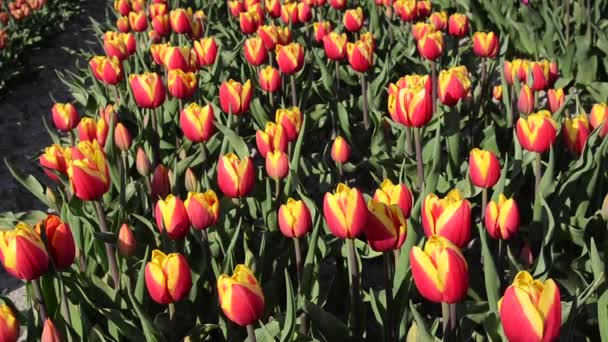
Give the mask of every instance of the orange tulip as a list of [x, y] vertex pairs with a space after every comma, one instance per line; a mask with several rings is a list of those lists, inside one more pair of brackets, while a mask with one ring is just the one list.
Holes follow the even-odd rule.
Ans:
[[535, 102], [534, 99], [534, 91], [530, 87], [525, 84], [523, 84], [520, 91], [517, 104], [518, 109], [520, 113], [525, 114], [530, 114], [534, 109]]
[[145, 152], [141, 147], [139, 147], [136, 154], [136, 168], [139, 174], [143, 177], [147, 177], [150, 173], [151, 169], [151, 165], [150, 161]]
[[63, 340], [61, 337], [59, 332], [54, 324], [51, 320], [47, 318], [44, 323], [44, 325], [40, 341], [43, 342], [62, 342]]
[[118, 123], [115, 127], [114, 132], [114, 139], [115, 143], [119, 150], [124, 152], [129, 150], [132, 140], [131, 135], [126, 127], [122, 123]]
[[127, 223], [123, 223], [120, 228], [118, 236], [117, 244], [117, 248], [120, 255], [124, 257], [130, 257], [134, 255], [136, 250], [136, 241], [133, 232]]
[[160, 304], [165, 304], [178, 302], [188, 294], [192, 285], [192, 278], [190, 268], [186, 259], [182, 254], [176, 253], [172, 253], [167, 255], [157, 249], [152, 252], [152, 257], [151, 261], [147, 263], [145, 270], [145, 281], [148, 292], [153, 300]]
[[331, 157], [334, 162], [341, 164], [347, 163], [350, 157], [351, 151], [350, 147], [347, 141], [341, 136], [337, 136], [334, 141], [332, 145], [331, 152]]
[[217, 180], [218, 186], [224, 195], [234, 198], [243, 197], [247, 196], [253, 189], [255, 181], [255, 173], [252, 160], [248, 157], [242, 160], [240, 160], [234, 153], [230, 153], [220, 157], [217, 168]]

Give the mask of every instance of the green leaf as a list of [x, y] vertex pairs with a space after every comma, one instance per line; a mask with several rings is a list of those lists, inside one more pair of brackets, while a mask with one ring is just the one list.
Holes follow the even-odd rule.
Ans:
[[327, 341], [344, 341], [349, 340], [349, 328], [340, 320], [330, 313], [325, 311], [319, 306], [311, 302], [306, 300], [304, 304], [304, 310], [309, 316], [314, 326], [318, 328]]
[[500, 287], [500, 280], [498, 276], [492, 255], [488, 246], [486, 232], [482, 225], [483, 224], [477, 224], [477, 226], [482, 246], [482, 256], [484, 261], [483, 264], [484, 282], [489, 306], [493, 313], [497, 313], [499, 296], [498, 292]]
[[216, 122], [216, 127], [221, 131], [225, 138], [227, 138], [234, 150], [241, 160], [250, 156], [248, 147], [244, 140], [231, 129]]
[[281, 342], [291, 341], [294, 335], [296, 327], [296, 318], [295, 301], [293, 289], [291, 281], [287, 269], [284, 270], [286, 286], [286, 304], [285, 319], [281, 333]]
[[14, 167], [14, 165], [5, 158], [4, 161], [12, 176], [37, 198], [48, 207], [52, 206], [48, 202], [47, 198], [44, 191], [44, 187], [40, 184], [36, 178], [31, 175], [25, 175], [20, 171]]

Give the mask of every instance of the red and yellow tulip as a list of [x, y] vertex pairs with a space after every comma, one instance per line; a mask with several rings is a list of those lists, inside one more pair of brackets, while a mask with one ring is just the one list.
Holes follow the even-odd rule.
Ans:
[[374, 251], [383, 252], [399, 249], [403, 244], [405, 240], [407, 231], [407, 225], [406, 220], [400, 207], [397, 204], [389, 205], [373, 199], [367, 203], [368, 212], [365, 233], [368, 243]]
[[184, 71], [192, 71], [196, 69], [197, 60], [197, 56], [195, 52], [190, 47], [186, 46], [182, 47], [178, 47], [167, 45], [162, 52], [162, 58], [163, 66], [168, 70], [173, 70], [178, 69]]
[[265, 161], [266, 171], [269, 177], [276, 180], [282, 179], [286, 177], [289, 171], [289, 159], [286, 153], [279, 150], [273, 151], [268, 151]]
[[444, 198], [440, 198], [436, 195], [431, 193], [426, 196], [422, 205], [422, 222], [424, 231], [426, 236], [439, 235], [444, 237], [459, 247], [464, 247], [470, 241], [471, 231], [471, 206], [468, 200], [464, 199], [461, 194], [457, 189], [452, 189]]
[[42, 342], [62, 342], [63, 340], [60, 334], [52, 320], [49, 318], [47, 318], [44, 323], [44, 324], [40, 340]]
[[[601, 124], [605, 122], [608, 115], [608, 104], [604, 103], [598, 104], [593, 104], [590, 114], [590, 122], [592, 129], [596, 129], [601, 126]], [[604, 137], [608, 132], [608, 124], [604, 124], [599, 136]]]
[[264, 43], [265, 48], [270, 51], [270, 50], [274, 50], [276, 46], [278, 41], [278, 37], [277, 28], [275, 25], [262, 25], [258, 27], [257, 33]]
[[223, 111], [229, 114], [239, 115], [248, 111], [252, 96], [251, 80], [247, 80], [244, 84], [231, 79], [221, 84], [219, 92], [220, 104]]
[[275, 116], [275, 122], [283, 127], [283, 129], [286, 134], [288, 141], [292, 141], [297, 138], [301, 128], [303, 119], [301, 111], [298, 107], [292, 107], [290, 108], [281, 108], [276, 111]]
[[288, 145], [288, 141], [287, 136], [282, 126], [269, 121], [267, 122], [264, 130], [258, 130], [256, 133], [256, 143], [258, 151], [263, 158], [266, 158], [268, 153], [274, 151], [281, 151], [286, 152]]
[[442, 31], [446, 29], [448, 24], [448, 19], [447, 14], [444, 10], [439, 12], [433, 12], [429, 17], [429, 21], [434, 28], [434, 29], [438, 31]]
[[331, 32], [323, 38], [323, 44], [326, 56], [330, 59], [335, 61], [343, 59], [346, 55], [346, 51], [347, 37], [344, 33], [340, 34], [336, 32]]
[[[432, 114], [432, 105], [431, 82], [430, 77], [426, 76], [420, 76], [414, 75], [407, 84], [407, 87], [399, 89], [395, 99], [396, 116], [399, 122], [409, 127], [421, 127], [430, 121]], [[415, 82], [410, 82], [414, 80], [418, 80]], [[391, 103], [388, 104], [390, 108]]]
[[493, 32], [475, 32], [473, 35], [473, 51], [477, 56], [487, 58], [494, 58], [497, 56], [499, 49], [499, 40], [497, 35]]
[[350, 145], [342, 136], [337, 136], [334, 140], [331, 150], [331, 157], [334, 162], [341, 164], [347, 163], [350, 157], [351, 151]]
[[214, 111], [212, 106], [208, 104], [202, 107], [196, 103], [190, 103], [182, 111], [180, 115], [180, 126], [186, 138], [191, 141], [200, 143], [208, 140], [215, 131], [214, 117]]
[[181, 254], [177, 253], [165, 254], [161, 251], [157, 249], [152, 252], [152, 257], [151, 261], [147, 263], [145, 270], [145, 281], [148, 292], [153, 300], [160, 304], [165, 304], [178, 302], [188, 294], [192, 285], [192, 281], [191, 270], [185, 257]]
[[495, 154], [490, 151], [483, 150], [476, 148], [470, 151], [469, 160], [469, 174], [471, 181], [475, 186], [483, 188], [491, 188], [497, 183], [501, 173], [500, 164], [498, 159]]
[[310, 212], [305, 203], [301, 200], [294, 200], [293, 198], [289, 198], [286, 204], [283, 204], [279, 207], [278, 218], [279, 227], [281, 232], [285, 237], [292, 238], [298, 238], [304, 236], [311, 230], [312, 220]]
[[352, 32], [358, 32], [362, 28], [365, 18], [361, 6], [353, 9], [349, 9], [344, 12], [343, 20], [342, 21], [344, 26], [347, 31]]
[[317, 43], [319, 43], [323, 42], [325, 36], [327, 36], [332, 30], [331, 25], [329, 21], [320, 21], [322, 22], [317, 22], [313, 23], [313, 26], [314, 38]]
[[504, 194], [500, 194], [498, 200], [499, 201], [491, 201], [487, 204], [484, 221], [489, 234], [495, 239], [500, 239], [507, 240], [512, 236], [518, 232], [520, 220], [519, 211], [516, 201], [512, 198], [507, 199]]
[[448, 23], [448, 34], [454, 37], [458, 37], [459, 38], [468, 35], [469, 31], [469, 22], [468, 18], [465, 14], [459, 13], [455, 13], [449, 16]]
[[409, 22], [415, 20], [418, 16], [418, 11], [417, 7], [416, 0], [397, 0], [392, 4], [396, 14], [404, 21]]
[[191, 28], [192, 24], [191, 25], [192, 19], [192, 11], [189, 7], [187, 10], [183, 8], [177, 8], [170, 11], [169, 16], [170, 14], [170, 25], [173, 32], [180, 34], [185, 34], [190, 33]]
[[468, 76], [468, 69], [464, 66], [459, 66], [457, 67], [453, 67], [447, 70], [444, 70], [439, 73], [438, 84], [439, 82], [438, 93], [439, 98], [444, 105], [453, 106], [468, 95], [470, 88], [471, 82]]
[[265, 0], [264, 2], [265, 6], [264, 7], [265, 9], [267, 14], [272, 18], [279, 18], [281, 15], [281, 1], [279, 0]]
[[129, 13], [128, 18], [130, 26], [135, 32], [142, 32], [148, 29], [148, 21], [145, 12], [133, 12], [133, 11]]
[[239, 13], [239, 19], [240, 27], [242, 32], [247, 35], [256, 32], [256, 31], [263, 21], [263, 12], [261, 12], [261, 8], [259, 6], [255, 6], [244, 12]]
[[68, 168], [67, 171], [73, 192], [79, 199], [87, 201], [97, 200], [109, 190], [111, 182], [108, 163], [104, 152], [96, 140], [92, 142], [86, 141], [79, 142], [77, 146], [65, 150], [65, 155]]
[[296, 2], [285, 2], [281, 7], [281, 15], [280, 15], [282, 22], [286, 25], [294, 25], [299, 23], [298, 16], [298, 9], [297, 7], [298, 3]]
[[134, 255], [136, 250], [136, 246], [137, 244], [132, 230], [128, 224], [124, 223], [120, 226], [117, 242], [117, 249], [120, 255], [124, 257], [130, 257]]
[[107, 84], [111, 85], [115, 85], [119, 83], [123, 80], [124, 76], [122, 62], [116, 57], [97, 56], [92, 58], [89, 62], [90, 67], [92, 72], [96, 79]]
[[271, 66], [267, 66], [259, 70], [258, 76], [260, 88], [264, 91], [269, 93], [273, 93], [277, 91], [280, 87], [282, 83], [281, 78], [279, 71], [275, 68]]
[[0, 340], [7, 342], [17, 342], [20, 335], [20, 324], [17, 317], [11, 308], [7, 304], [3, 303], [0, 306]]
[[374, 51], [373, 44], [370, 44], [370, 42], [362, 40], [358, 40], [353, 43], [349, 42], [346, 43], [346, 53], [349, 63], [353, 70], [363, 73], [370, 69], [373, 65], [373, 61]]
[[77, 110], [73, 104], [69, 103], [55, 103], [52, 108], [52, 119], [55, 126], [59, 131], [67, 132], [71, 130], [77, 126], [79, 122], [79, 116]]
[[552, 118], [550, 112], [542, 110], [529, 116], [525, 119], [523, 118], [519, 118], [516, 125], [516, 134], [521, 145], [525, 149], [529, 151], [542, 153], [550, 148], [556, 138], [557, 130], [557, 123]]
[[165, 87], [160, 76], [156, 73], [145, 73], [141, 74], [131, 74], [129, 77], [129, 81], [135, 101], [139, 107], [153, 109], [159, 107], [165, 100], [166, 95], [165, 91]]
[[76, 250], [72, 233], [68, 224], [61, 221], [61, 219], [56, 215], [48, 215], [42, 222], [38, 223], [35, 227], [36, 232], [40, 235], [42, 234], [42, 227], [44, 227], [46, 246], [54, 263], [54, 267], [59, 271], [63, 271], [70, 267], [74, 261]]
[[265, 47], [261, 38], [259, 37], [251, 37], [246, 40], [244, 46], [244, 54], [246, 59], [251, 65], [258, 66], [262, 64], [267, 60], [268, 56], [267, 51]]
[[129, 150], [131, 145], [132, 141], [131, 135], [126, 127], [122, 123], [118, 123], [115, 127], [114, 132], [114, 139], [115, 143], [119, 150], [124, 152]]
[[217, 56], [218, 48], [215, 38], [212, 36], [203, 38], [194, 41], [194, 50], [196, 54], [198, 61], [199, 66], [209, 66], [214, 64]]
[[253, 272], [246, 265], [238, 264], [234, 270], [232, 277], [225, 274], [220, 275], [217, 281], [218, 294], [220, 305], [227, 318], [240, 326], [244, 326], [254, 323], [262, 317], [265, 305], [263, 292]]
[[549, 89], [547, 92], [547, 101], [548, 107], [551, 112], [551, 113], [555, 113], [564, 105], [565, 99], [565, 95], [562, 87], [557, 89]]
[[403, 216], [406, 219], [410, 217], [411, 210], [413, 202], [413, 197], [411, 192], [406, 185], [402, 183], [398, 184], [394, 184], [390, 179], [385, 179], [381, 184], [379, 189], [376, 190], [373, 197], [374, 200], [388, 205], [397, 205], [402, 210]]
[[217, 223], [220, 215], [220, 203], [216, 193], [212, 190], [208, 190], [204, 193], [194, 192], [189, 192], [187, 198], [184, 203], [190, 221], [194, 229], [203, 230]]
[[25, 280], [31, 280], [36, 279], [48, 271], [49, 258], [45, 247], [40, 235], [36, 233], [32, 227], [25, 223], [21, 222], [12, 230], [0, 231], [0, 259], [6, 271], [13, 276]]
[[173, 70], [169, 70], [168, 75], [168, 89], [170, 94], [175, 97], [181, 99], [189, 98], [193, 96], [198, 86], [198, 82], [196, 74], [192, 72], [185, 72], [179, 69], [175, 69]]
[[354, 239], [364, 231], [368, 213], [368, 210], [361, 192], [356, 188], [351, 188], [343, 183], [338, 184], [334, 193], [327, 193], [324, 195], [323, 210], [325, 219], [329, 229], [336, 237], [343, 239]]
[[412, 35], [415, 41], [419, 41], [422, 37], [428, 33], [431, 33], [435, 31], [434, 27], [430, 24], [425, 22], [417, 22], [411, 26], [412, 28]]
[[534, 109], [535, 103], [534, 96], [534, 92], [528, 85], [524, 84], [521, 87], [520, 92], [518, 98], [517, 107], [520, 113], [525, 114], [531, 114]]
[[294, 73], [299, 71], [303, 66], [304, 60], [304, 52], [303, 48], [300, 44], [296, 43], [291, 43], [287, 45], [283, 45], [279, 44], [276, 47], [276, 59], [279, 69], [283, 74], [290, 75]]
[[180, 240], [187, 234], [190, 227], [190, 221], [183, 201], [179, 198], [170, 194], [164, 199], [159, 199], [156, 204], [155, 215], [157, 226], [160, 232], [166, 231], [168, 237], [173, 240]]
[[543, 60], [539, 61], [531, 61], [529, 64], [529, 69], [525, 76], [527, 77], [529, 73], [532, 77], [531, 87], [535, 91], [545, 90], [549, 85], [550, 79], [549, 70], [550, 66], [548, 60]]
[[424, 58], [429, 60], [434, 61], [440, 57], [443, 53], [444, 44], [443, 39], [443, 33], [440, 31], [436, 31], [424, 34], [421, 39], [418, 40], [417, 44], [417, 48], [420, 55]]
[[44, 153], [39, 157], [39, 161], [40, 165], [44, 168], [45, 172], [52, 180], [57, 181], [60, 179], [57, 176], [53, 171], [55, 171], [61, 174], [66, 174], [67, 170], [67, 164], [64, 155], [64, 149], [60, 145], [54, 144], [51, 146], [46, 148]]
[[566, 118], [563, 123], [564, 141], [568, 149], [577, 155], [581, 154], [585, 146], [585, 144], [590, 133], [590, 127], [588, 119], [586, 114], [580, 114], [571, 118]]
[[154, 31], [158, 36], [163, 37], [167, 36], [171, 33], [170, 18], [169, 14], [158, 14], [160, 15], [153, 16], [151, 19], [151, 25], [153, 29], [153, 33]]
[[217, 168], [217, 180], [218, 186], [224, 195], [233, 198], [246, 196], [250, 193], [254, 186], [255, 180], [255, 173], [253, 163], [250, 157], [240, 160], [234, 153], [230, 153], [220, 157]]

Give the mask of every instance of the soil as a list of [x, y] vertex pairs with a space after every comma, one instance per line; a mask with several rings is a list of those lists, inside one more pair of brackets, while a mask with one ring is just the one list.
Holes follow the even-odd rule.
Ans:
[[[102, 22], [106, 17], [106, 1], [80, 0], [81, 13], [72, 18], [65, 31], [51, 37], [28, 53], [27, 60], [24, 61], [26, 73], [7, 87], [6, 93], [0, 96], [0, 192], [0, 213], [7, 211], [19, 212], [34, 209], [45, 210], [40, 202], [18, 183], [13, 178], [3, 161], [8, 160], [25, 173], [32, 174], [39, 180], [45, 180], [37, 160], [40, 151], [51, 143], [42, 120], [43, 116], [51, 126], [52, 125], [50, 113], [53, 102], [69, 102], [73, 101], [67, 88], [58, 77], [55, 70], [76, 70], [76, 65], [83, 66], [87, 64], [76, 52], [82, 49], [102, 52], [94, 33], [88, 28], [91, 26], [90, 17]], [[11, 277], [0, 266], [0, 290], [3, 295], [8, 295], [20, 310], [26, 307], [25, 291], [21, 281]]]

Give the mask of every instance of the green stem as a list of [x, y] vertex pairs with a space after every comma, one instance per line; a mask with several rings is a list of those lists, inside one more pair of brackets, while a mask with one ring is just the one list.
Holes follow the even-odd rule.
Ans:
[[540, 190], [540, 186], [542, 175], [542, 168], [541, 153], [536, 153], [535, 160], [535, 197], [539, 199], [541, 188]]
[[[114, 247], [109, 243], [105, 243], [106, 254], [108, 261], [109, 271], [114, 283], [114, 287], [117, 291], [120, 288], [119, 275], [117, 263], [116, 259], [116, 255]], [[96, 209], [99, 222], [99, 226], [102, 233], [109, 234], [109, 232], [105, 215], [102, 205], [100, 201], [93, 201]]]
[[421, 128], [414, 128], [414, 135], [416, 155], [417, 167], [417, 175], [418, 179], [417, 181], [418, 187], [420, 194], [424, 194], [424, 177], [423, 162], [421, 142]]
[[[293, 238], [294, 246], [296, 263], [296, 267], [298, 280], [298, 292], [302, 292], [303, 262], [301, 248], [299, 238], [295, 237]], [[303, 313], [300, 318], [300, 323], [299, 332], [304, 335], [307, 335], [308, 331], [308, 326], [306, 313]]]
[[257, 342], [256, 336], [255, 334], [255, 330], [252, 324], [248, 324], [246, 328], [247, 328], [248, 338], [248, 342]]
[[367, 85], [366, 74], [361, 72], [360, 79], [361, 86], [362, 96], [363, 121], [364, 127], [367, 131], [369, 128], [369, 119], [368, 108], [367, 89]]
[[350, 292], [350, 305], [352, 328], [353, 335], [356, 337], [361, 337], [361, 326], [359, 321], [360, 311], [359, 312], [361, 298], [360, 289], [360, 277], [358, 265], [356, 249], [354, 243], [354, 239], [348, 239], [346, 240], [348, 251], [348, 260], [351, 279], [351, 283], [349, 288]]
[[176, 324], [175, 319], [175, 303], [170, 303], [168, 304], [169, 318], [169, 340], [172, 341], [176, 341], [178, 340], [176, 334], [175, 328]]
[[385, 328], [385, 337], [387, 341], [391, 342], [396, 341], [395, 335], [395, 331], [393, 317], [393, 303], [392, 280], [392, 263], [393, 253], [389, 251], [383, 253], [384, 265], [384, 276], [386, 300], [386, 309], [384, 326]]
[[295, 77], [295, 73], [290, 76], [291, 88], [292, 106], [295, 107], [297, 107], [296, 87]]
[[41, 288], [40, 289], [39, 279], [35, 279], [31, 281], [31, 282], [35, 297], [34, 302], [35, 306], [37, 306], [41, 321], [42, 321], [43, 324], [47, 317], [47, 313], [45, 304], [44, 299]]
[[481, 220], [480, 220], [482, 223], [483, 224], [485, 217], [486, 209], [488, 198], [488, 192], [487, 188], [484, 188], [482, 191], [482, 195], [481, 214]]
[[443, 334], [443, 338], [444, 342], [449, 340], [450, 328], [450, 304], [443, 302], [442, 303], [442, 314]]

